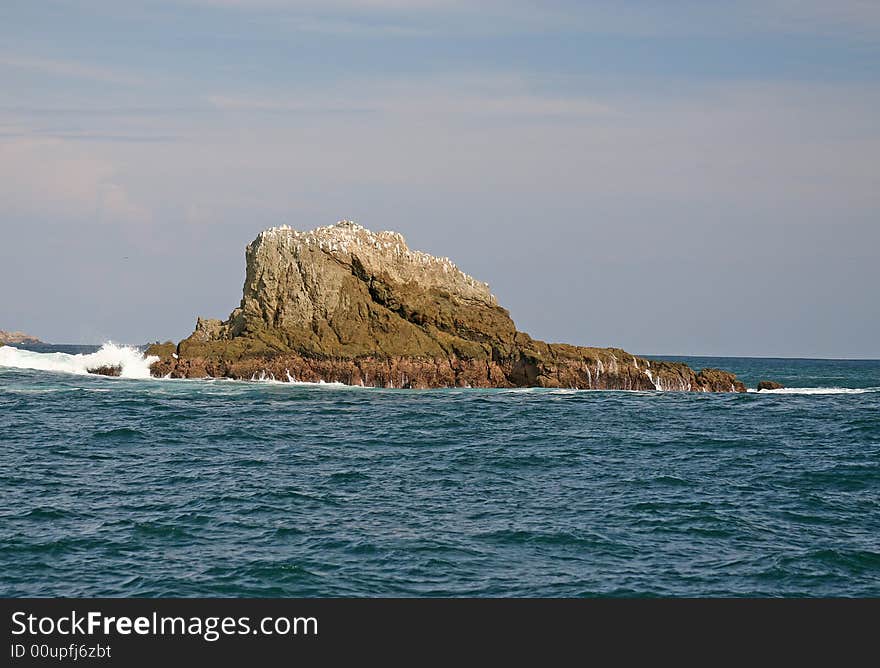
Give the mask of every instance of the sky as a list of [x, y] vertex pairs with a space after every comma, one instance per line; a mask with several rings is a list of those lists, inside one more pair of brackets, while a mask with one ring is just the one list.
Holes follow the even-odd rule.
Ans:
[[265, 227], [284, 224], [304, 230], [350, 218], [373, 230], [399, 230], [413, 248], [452, 258], [464, 271], [488, 283], [522, 330], [546, 340], [619, 347], [641, 354], [880, 358], [880, 4], [872, 0], [798, 0], [561, 2], [402, 0], [130, 0], [3, 0], [0, 11], [0, 328], [22, 330], [57, 343], [143, 342], [186, 337], [199, 316], [225, 318], [241, 299], [245, 246]]

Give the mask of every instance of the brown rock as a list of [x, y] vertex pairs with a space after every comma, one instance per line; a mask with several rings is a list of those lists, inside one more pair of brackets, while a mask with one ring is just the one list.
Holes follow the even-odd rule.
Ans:
[[30, 335], [17, 331], [10, 331], [0, 330], [0, 345], [7, 344], [38, 344], [43, 343], [39, 339]]
[[118, 365], [103, 365], [101, 366], [87, 369], [87, 373], [93, 374], [114, 377], [119, 377], [122, 372], [122, 367]]
[[408, 248], [402, 236], [393, 232], [374, 233], [347, 220], [334, 225], [302, 233], [285, 227], [264, 230], [246, 249], [246, 276], [241, 303], [225, 322], [199, 318], [194, 333], [175, 347], [170, 343], [151, 346], [146, 353], [160, 358], [150, 369], [156, 376], [188, 377], [273, 378], [277, 380], [318, 381], [396, 388], [533, 386], [596, 389], [707, 391], [746, 391], [732, 373], [706, 368], [698, 374], [684, 364], [646, 360], [621, 350], [544, 343], [516, 330], [507, 310], [498, 305], [488, 286], [463, 273], [447, 258], [437, 258]]
[[767, 380], [763, 380], [758, 383], [757, 388], [758, 391], [766, 390], [770, 390], [781, 389], [785, 387], [783, 385], [777, 382]]

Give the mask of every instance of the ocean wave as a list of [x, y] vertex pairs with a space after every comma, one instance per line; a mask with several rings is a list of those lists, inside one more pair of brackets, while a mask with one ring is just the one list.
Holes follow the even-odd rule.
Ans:
[[880, 388], [854, 388], [832, 387], [788, 387], [784, 388], [758, 391], [754, 389], [748, 389], [748, 393], [771, 394], [792, 394], [815, 395], [840, 394], [857, 394], [879, 392]]
[[43, 353], [19, 349], [13, 346], [0, 346], [0, 367], [46, 371], [85, 375], [90, 373], [89, 369], [96, 369], [102, 367], [119, 367], [121, 378], [150, 379], [150, 365], [160, 358], [153, 356], [146, 357], [138, 348], [107, 342], [97, 352], [86, 354], [71, 354], [60, 352]]

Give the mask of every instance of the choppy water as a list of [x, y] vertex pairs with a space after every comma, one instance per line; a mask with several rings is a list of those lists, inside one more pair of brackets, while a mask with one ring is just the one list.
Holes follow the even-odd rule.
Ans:
[[804, 390], [793, 393], [729, 395], [531, 390], [457, 390], [409, 391], [241, 382], [116, 379], [41, 370], [0, 368], [0, 596], [529, 596], [660, 595], [880, 596], [880, 361], [685, 359], [695, 366], [719, 366], [738, 372], [750, 386], [767, 377]]

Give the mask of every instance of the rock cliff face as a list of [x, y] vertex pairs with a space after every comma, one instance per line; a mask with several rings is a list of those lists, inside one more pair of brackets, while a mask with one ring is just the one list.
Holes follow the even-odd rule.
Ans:
[[683, 364], [645, 360], [621, 350], [543, 343], [517, 330], [507, 311], [499, 305], [487, 285], [463, 273], [447, 258], [438, 258], [409, 249], [402, 236], [393, 232], [372, 232], [347, 220], [334, 225], [302, 233], [284, 226], [263, 231], [246, 249], [246, 280], [241, 303], [226, 321], [199, 319], [194, 333], [176, 346], [170, 342], [152, 346], [147, 353], [161, 357], [152, 367], [153, 375], [179, 377], [274, 378], [278, 380], [317, 381], [400, 388], [529, 386], [610, 389], [708, 391], [745, 391], [732, 373], [707, 368], [697, 373]]

